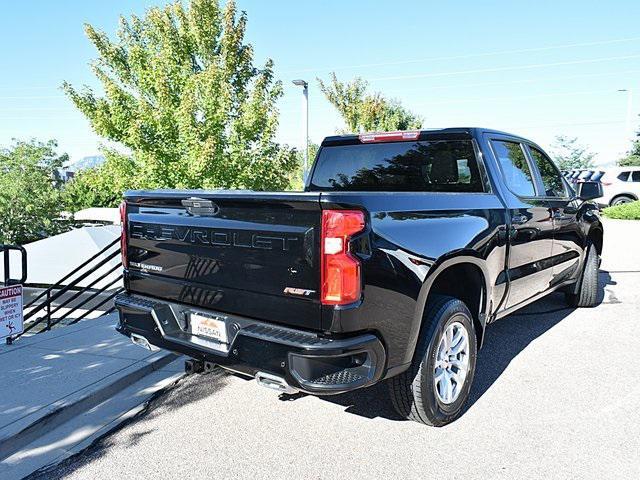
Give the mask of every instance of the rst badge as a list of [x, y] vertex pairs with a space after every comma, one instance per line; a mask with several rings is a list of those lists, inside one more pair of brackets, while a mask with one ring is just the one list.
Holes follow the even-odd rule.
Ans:
[[285, 287], [284, 290], [284, 294], [299, 296], [308, 297], [315, 293], [317, 291], [313, 290], [305, 289], [293, 287]]

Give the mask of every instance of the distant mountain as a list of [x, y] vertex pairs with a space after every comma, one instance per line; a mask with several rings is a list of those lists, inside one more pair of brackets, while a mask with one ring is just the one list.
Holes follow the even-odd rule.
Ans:
[[67, 169], [74, 171], [78, 171], [99, 166], [105, 161], [105, 157], [101, 155], [96, 155], [94, 156], [86, 156], [77, 161], [68, 164]]

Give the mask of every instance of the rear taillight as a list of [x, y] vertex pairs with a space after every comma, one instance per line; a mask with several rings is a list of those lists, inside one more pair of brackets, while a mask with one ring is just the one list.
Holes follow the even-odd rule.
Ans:
[[323, 210], [322, 217], [321, 252], [322, 257], [321, 280], [321, 303], [328, 305], [340, 305], [352, 303], [360, 299], [361, 292], [360, 263], [349, 251], [349, 239], [355, 234], [362, 231], [365, 225], [365, 220], [363, 212], [355, 210]]
[[127, 251], [127, 221], [126, 202], [123, 201], [119, 207], [121, 226], [121, 239], [120, 237], [122, 263], [124, 268], [128, 268]]
[[388, 142], [393, 141], [414, 141], [418, 139], [421, 131], [397, 131], [395, 132], [386, 132], [364, 133], [359, 135], [359, 140], [363, 143]]

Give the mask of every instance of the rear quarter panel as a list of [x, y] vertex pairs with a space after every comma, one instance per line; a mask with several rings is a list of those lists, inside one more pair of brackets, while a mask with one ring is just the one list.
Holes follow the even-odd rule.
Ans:
[[426, 193], [337, 192], [322, 194], [322, 208], [365, 208], [369, 216], [369, 229], [352, 242], [352, 249], [362, 260], [363, 284], [363, 297], [361, 304], [341, 309], [323, 308], [322, 328], [336, 332], [346, 332], [369, 329], [379, 332], [386, 343], [388, 354], [388, 369], [410, 362], [422, 319], [422, 314], [429, 284], [444, 267], [460, 262], [474, 263], [481, 269], [485, 278], [487, 295], [483, 311], [487, 311], [500, 302], [504, 294], [505, 284], [500, 281], [500, 274], [504, 268], [506, 248], [504, 207], [496, 195], [489, 193]]

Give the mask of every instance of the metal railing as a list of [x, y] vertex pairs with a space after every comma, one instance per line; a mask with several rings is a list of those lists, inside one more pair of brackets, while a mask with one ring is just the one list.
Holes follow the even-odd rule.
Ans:
[[[24, 247], [18, 245], [4, 244], [0, 244], [0, 250], [3, 254], [3, 268], [4, 280], [3, 284], [6, 286], [25, 283], [27, 276], [27, 253]], [[10, 251], [18, 251], [21, 256], [21, 275], [20, 279], [11, 279], [10, 264]]]
[[[24, 322], [25, 326], [23, 333], [13, 337], [14, 340], [37, 327], [44, 325], [43, 331], [47, 331], [79, 310], [87, 308], [80, 316], [74, 318], [65, 324], [75, 324], [100, 308], [124, 290], [122, 287], [107, 291], [123, 279], [122, 271], [105, 285], [97, 288], [97, 285], [122, 268], [120, 257], [120, 237], [116, 239], [66, 275], [54, 284], [47, 288], [25, 306]], [[118, 256], [118, 263], [83, 286], [79, 284], [110, 262]], [[90, 304], [99, 296], [107, 293], [106, 297], [102, 299], [95, 306]], [[67, 311], [54, 318], [53, 316], [65, 307], [69, 307]], [[39, 312], [45, 312], [42, 316], [31, 321]], [[73, 300], [81, 299], [72, 305]], [[85, 294], [89, 294], [84, 298], [79, 298]], [[54, 305], [57, 300], [61, 302]], [[113, 310], [113, 306], [107, 312]], [[65, 295], [69, 296], [63, 299]]]

